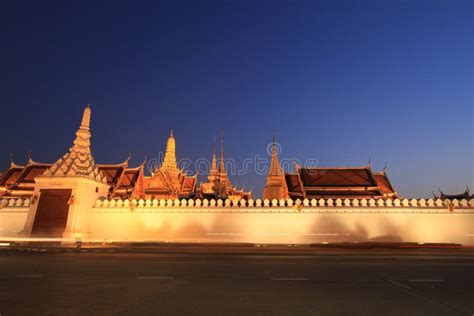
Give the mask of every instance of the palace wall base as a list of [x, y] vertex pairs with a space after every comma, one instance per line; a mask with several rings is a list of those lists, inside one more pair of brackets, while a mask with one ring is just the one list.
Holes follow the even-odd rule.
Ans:
[[0, 209], [0, 238], [11, 238], [22, 237], [22, 232], [25, 226], [27, 220], [28, 214], [28, 208], [11, 208], [6, 210], [4, 209]]
[[113, 241], [150, 241], [173, 242], [234, 242], [272, 244], [277, 243], [305, 244], [327, 242], [364, 242], [368, 241], [391, 242], [456, 243], [467, 245], [474, 244], [474, 214], [362, 214], [318, 213], [163, 213], [130, 212], [122, 213], [95, 213], [91, 216], [91, 239]]
[[[366, 242], [371, 241], [386, 242], [451, 243], [474, 245], [474, 200], [457, 202], [437, 200], [368, 200], [345, 200], [295, 201], [251, 201], [247, 202], [215, 201], [184, 201], [172, 200], [152, 201], [104, 200], [98, 199], [93, 207], [87, 207], [83, 204], [77, 211], [84, 217], [82, 230], [88, 232], [65, 237], [70, 239], [81, 238], [83, 242], [141, 241], [170, 242], [221, 242], [275, 244], [305, 244], [327, 242]], [[5, 199], [1, 201], [0, 216], [0, 239], [28, 237], [24, 228], [29, 226], [34, 208], [29, 199]]]

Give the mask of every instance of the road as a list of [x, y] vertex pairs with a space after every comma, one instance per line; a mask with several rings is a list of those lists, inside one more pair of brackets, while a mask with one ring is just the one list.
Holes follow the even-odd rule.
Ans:
[[474, 315], [474, 256], [470, 254], [377, 254], [361, 252], [306, 255], [185, 254], [121, 253], [0, 253], [0, 316], [45, 314], [49, 315], [134, 314], [181, 315]]

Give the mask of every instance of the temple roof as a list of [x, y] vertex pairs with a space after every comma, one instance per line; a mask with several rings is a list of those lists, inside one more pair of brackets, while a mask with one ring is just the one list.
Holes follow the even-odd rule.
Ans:
[[10, 185], [24, 183], [34, 183], [34, 178], [43, 174], [52, 164], [35, 162], [29, 157], [27, 164], [24, 166], [15, 164], [12, 160], [9, 169], [5, 173], [5, 174], [0, 181], [0, 185]]
[[181, 189], [180, 195], [182, 195], [186, 196], [191, 194], [195, 192], [196, 184], [197, 180], [197, 176], [191, 176], [193, 177], [186, 176], [183, 180], [182, 184]]
[[143, 184], [145, 188], [145, 193], [156, 198], [164, 197], [169, 198], [177, 198], [186, 196], [192, 192], [194, 192], [196, 180], [196, 176], [189, 176], [185, 172], [178, 168], [176, 156], [176, 141], [173, 132], [172, 130], [167, 142], [165, 154], [161, 166], [152, 172], [151, 178], [143, 179]]
[[373, 174], [370, 164], [363, 167], [318, 167], [304, 168], [298, 167], [296, 173], [286, 174], [285, 177], [289, 192], [290, 197], [296, 198], [379, 198], [396, 197], [396, 192], [390, 182], [384, 170]]
[[385, 171], [381, 171], [383, 172], [373, 173], [373, 175], [379, 187], [383, 192], [383, 193], [388, 194], [392, 193], [395, 194], [396, 192], [388, 178], [388, 177]]
[[314, 168], [301, 168], [299, 172], [302, 182], [305, 187], [317, 186], [344, 187], [378, 187], [377, 183], [372, 174], [370, 168], [366, 167], [357, 167], [335, 168], [326, 168], [316, 167]]
[[0, 181], [0, 185], [4, 186], [5, 185], [10, 185], [16, 182], [19, 177], [21, 174], [24, 168], [24, 166], [17, 165], [12, 162], [9, 168], [2, 177]]
[[[249, 198], [252, 192], [244, 192], [243, 189], [239, 190], [232, 185], [225, 168], [224, 149], [223, 131], [221, 134], [221, 149], [218, 163], [217, 164], [215, 145], [216, 142], [214, 138], [214, 145], [209, 174], [206, 182], [201, 182], [197, 191], [202, 197], [211, 198], [242, 198], [244, 197]], [[194, 182], [194, 191], [196, 186]]]
[[287, 184], [288, 190], [291, 194], [291, 196], [295, 195], [303, 197], [305, 196], [305, 192], [299, 174], [295, 173], [287, 173], [289, 174], [285, 174], [286, 186]]
[[463, 193], [457, 194], [446, 194], [439, 189], [438, 188], [439, 194], [438, 196], [437, 196], [433, 194], [435, 198], [447, 199], [452, 200], [459, 199], [457, 200], [466, 199], [470, 199], [474, 198], [474, 194], [470, 194], [470, 190], [469, 187], [466, 187], [465, 191]]
[[102, 164], [98, 165], [98, 167], [100, 171], [105, 178], [107, 182], [107, 184], [111, 185], [116, 184], [119, 182], [124, 172], [128, 167], [128, 163], [124, 164], [120, 164], [114, 164], [116, 165], [111, 164], [105, 165], [107, 164]]

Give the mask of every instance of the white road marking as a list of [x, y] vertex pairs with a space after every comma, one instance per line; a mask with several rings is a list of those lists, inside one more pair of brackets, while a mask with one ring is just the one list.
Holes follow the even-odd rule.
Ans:
[[396, 286], [406, 289], [411, 289], [411, 288], [402, 284], [392, 280], [388, 280], [388, 282]]
[[294, 262], [246, 262], [246, 264], [259, 265], [294, 265], [298, 263]]
[[154, 279], [165, 280], [169, 280], [174, 279], [174, 277], [160, 276], [138, 276], [137, 279]]
[[279, 281], [307, 281], [310, 279], [306, 278], [273, 278], [270, 280]]
[[407, 281], [412, 282], [445, 282], [445, 280], [441, 279], [410, 279]]
[[15, 277], [22, 278], [41, 278], [45, 276], [43, 275], [36, 274], [33, 274], [29, 275], [15, 275]]

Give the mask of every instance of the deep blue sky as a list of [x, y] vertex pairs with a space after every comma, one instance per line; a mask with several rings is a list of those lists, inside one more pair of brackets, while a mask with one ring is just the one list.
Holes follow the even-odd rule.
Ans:
[[[427, 196], [439, 186], [447, 192], [463, 191], [466, 184], [474, 189], [473, 120], [474, 89], [473, 68], [473, 1], [243, 1], [131, 1], [127, 2], [73, 1], [3, 1], [0, 5], [0, 86], [2, 111], [0, 163], [3, 170], [7, 167], [10, 153], [15, 152], [17, 162], [24, 162], [30, 148], [36, 161], [52, 162], [65, 152], [71, 143], [85, 103], [92, 104], [93, 151], [98, 163], [118, 163], [133, 153], [132, 165], [138, 163], [146, 156], [153, 157], [163, 150], [170, 128], [175, 130], [178, 156], [193, 159], [210, 156], [212, 137], [225, 129], [227, 156], [241, 161], [256, 154], [266, 155], [266, 147], [274, 133], [283, 147], [282, 157], [300, 159], [317, 158], [322, 166], [364, 166], [370, 155], [374, 169], [381, 169], [386, 162], [393, 183], [401, 194], [408, 196]], [[234, 183], [261, 193], [266, 178], [250, 172], [247, 176], [233, 177]]]

